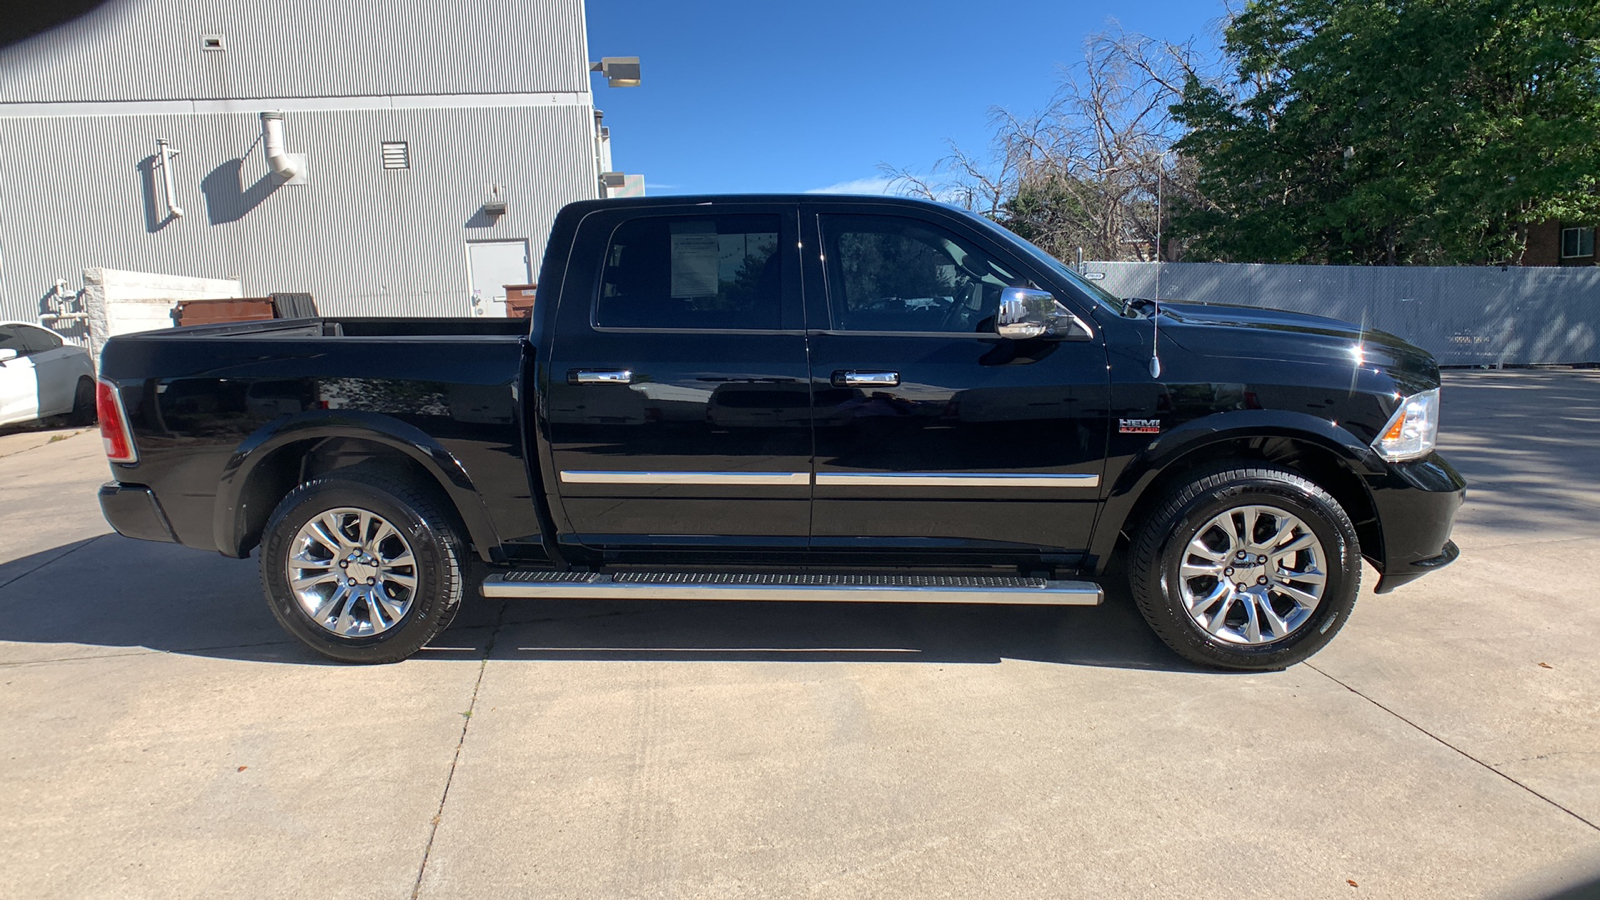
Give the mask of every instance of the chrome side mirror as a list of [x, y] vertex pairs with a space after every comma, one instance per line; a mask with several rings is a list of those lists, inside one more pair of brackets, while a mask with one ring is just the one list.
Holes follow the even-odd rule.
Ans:
[[1001, 337], [1017, 340], [1040, 338], [1051, 338], [1063, 340], [1088, 340], [1093, 336], [1089, 327], [1059, 302], [1050, 292], [1031, 288], [1009, 287], [1002, 290], [996, 321], [996, 330]]

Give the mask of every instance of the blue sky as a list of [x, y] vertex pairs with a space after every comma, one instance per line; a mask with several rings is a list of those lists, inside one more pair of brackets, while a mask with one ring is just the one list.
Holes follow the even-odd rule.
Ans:
[[946, 153], [951, 139], [970, 152], [987, 150], [989, 108], [999, 106], [1024, 114], [1044, 105], [1059, 81], [1060, 69], [1081, 60], [1084, 37], [1112, 26], [1176, 41], [1194, 37], [1214, 48], [1221, 0], [1152, 0], [1137, 4], [1090, 0], [1068, 3], [1039, 0], [816, 0], [788, 4], [721, 0], [586, 0], [590, 56], [641, 56], [643, 85], [633, 88], [610, 88], [595, 74], [596, 103], [612, 130], [615, 168], [645, 175], [649, 194], [800, 191], [842, 187], [865, 191], [882, 190], [881, 164], [925, 170]]

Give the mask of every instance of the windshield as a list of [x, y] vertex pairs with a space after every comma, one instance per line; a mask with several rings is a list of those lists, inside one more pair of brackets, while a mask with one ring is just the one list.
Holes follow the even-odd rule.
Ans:
[[1122, 304], [1120, 300], [1080, 275], [1074, 270], [1008, 229], [982, 216], [974, 214], [975, 218], [996, 237], [1027, 254], [1030, 258], [1065, 280], [1093, 301], [1098, 303], [1111, 312], [1121, 314]]

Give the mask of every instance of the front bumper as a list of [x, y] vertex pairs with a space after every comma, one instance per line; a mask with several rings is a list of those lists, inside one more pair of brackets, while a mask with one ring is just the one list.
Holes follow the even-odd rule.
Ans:
[[178, 542], [164, 513], [151, 490], [146, 486], [111, 482], [102, 485], [99, 491], [99, 501], [105, 519], [119, 534], [136, 539], [167, 542]]
[[1385, 474], [1368, 479], [1383, 540], [1382, 558], [1377, 565], [1382, 574], [1374, 589], [1375, 593], [1386, 593], [1453, 562], [1459, 555], [1459, 548], [1449, 539], [1455, 514], [1464, 501], [1466, 482], [1438, 453], [1413, 462], [1390, 464]]

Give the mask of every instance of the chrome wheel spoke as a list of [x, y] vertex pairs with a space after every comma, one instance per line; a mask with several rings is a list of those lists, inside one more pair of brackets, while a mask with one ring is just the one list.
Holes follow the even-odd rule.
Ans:
[[355, 626], [355, 620], [353, 616], [353, 609], [361, 595], [356, 591], [352, 590], [348, 601], [341, 611], [333, 627], [336, 632], [342, 635], [348, 635]]
[[417, 588], [417, 578], [412, 575], [400, 573], [387, 572], [381, 577], [384, 582], [395, 584], [413, 591]]
[[1320, 596], [1286, 583], [1281, 580], [1276, 580], [1273, 586], [1276, 592], [1283, 594], [1301, 606], [1308, 609], [1313, 608], [1320, 602]]
[[367, 618], [374, 633], [380, 632], [392, 626], [397, 617], [383, 603], [381, 599], [381, 591], [375, 588], [369, 588], [365, 593], [367, 612]]
[[1286, 570], [1278, 572], [1273, 579], [1280, 582], [1295, 582], [1321, 586], [1325, 584], [1327, 579], [1326, 574], [1316, 569], [1309, 569], [1301, 571]]
[[291, 578], [291, 586], [298, 592], [317, 585], [338, 582], [340, 576], [330, 571], [325, 571], [321, 574]]
[[414, 555], [408, 549], [393, 558], [388, 558], [380, 556], [378, 557], [386, 568], [407, 567], [413, 567], [415, 564]]
[[[366, 546], [370, 541], [374, 529], [373, 524], [375, 517], [369, 512], [363, 510], [358, 513], [357, 518], [358, 526], [356, 544], [360, 546]], [[385, 525], [381, 520], [376, 520]]]
[[[329, 513], [308, 524], [302, 533], [321, 544], [336, 556], [340, 550], [348, 549], [352, 546], [341, 530], [340, 524], [333, 514]], [[309, 528], [309, 534], [305, 533]]]
[[1259, 605], [1258, 598], [1253, 594], [1246, 594], [1241, 598], [1243, 608], [1246, 618], [1244, 625], [1244, 637], [1251, 643], [1259, 643], [1262, 639], [1258, 609]]
[[306, 551], [310, 549], [311, 541], [306, 541], [307, 546], [289, 557], [290, 566], [299, 566], [309, 568], [318, 568], [327, 569], [336, 565], [334, 559], [328, 558], [321, 559], [307, 555]]
[[1278, 556], [1291, 556], [1298, 551], [1311, 548], [1320, 545], [1315, 536], [1307, 530], [1304, 534], [1287, 545], [1273, 548], [1273, 555]]
[[1295, 520], [1287, 516], [1282, 516], [1278, 518], [1279, 526], [1274, 535], [1261, 545], [1268, 554], [1281, 554], [1287, 551], [1278, 549], [1279, 545], [1289, 538], [1295, 528]]
[[1224, 582], [1219, 582], [1209, 594], [1194, 599], [1189, 608], [1192, 614], [1197, 617], [1213, 606], [1219, 601], [1227, 597], [1232, 589]]
[[1239, 511], [1237, 521], [1239, 529], [1236, 533], [1236, 547], [1248, 547], [1254, 544], [1254, 532], [1259, 516], [1259, 508], [1251, 506]]
[[370, 595], [376, 606], [381, 607], [383, 612], [387, 617], [391, 625], [403, 616], [406, 607], [402, 603], [391, 598], [380, 589], [372, 591]]
[[1259, 614], [1265, 621], [1270, 632], [1268, 639], [1275, 640], [1283, 637], [1291, 630], [1285, 619], [1278, 615], [1272, 605], [1270, 597], [1261, 597], [1257, 605]]
[[1187, 550], [1188, 554], [1201, 557], [1219, 564], [1223, 563], [1227, 558], [1227, 551], [1215, 551], [1198, 536], [1188, 544]]
[[1220, 637], [1226, 625], [1226, 620], [1232, 607], [1235, 596], [1230, 592], [1224, 591], [1221, 597], [1224, 601], [1211, 618], [1209, 623], [1204, 623], [1207, 630]]
[[1180, 567], [1180, 578], [1212, 577], [1221, 578], [1225, 566], [1220, 562], [1213, 562], [1202, 565], [1189, 562], [1185, 562]]
[[328, 596], [312, 613], [312, 617], [320, 624], [325, 624], [327, 619], [332, 615], [334, 609], [338, 607], [339, 603], [347, 598], [348, 591], [345, 586], [341, 585]]
[[379, 526], [376, 531], [376, 534], [371, 538], [370, 543], [375, 550], [390, 538], [399, 536], [399, 532], [389, 523], [379, 519]]

